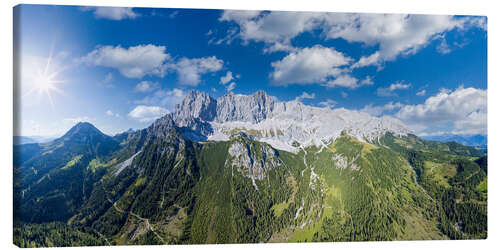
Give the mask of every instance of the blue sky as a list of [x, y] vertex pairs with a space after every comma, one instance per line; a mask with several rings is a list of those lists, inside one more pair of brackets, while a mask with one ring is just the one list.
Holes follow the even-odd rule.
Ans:
[[431, 135], [447, 133], [464, 134], [486, 134], [487, 50], [486, 17], [446, 16], [279, 12], [130, 8], [24, 5], [16, 7], [18, 39], [17, 44], [19, 77], [16, 86], [22, 98], [17, 115], [21, 123], [16, 134], [31, 136], [59, 136], [79, 121], [90, 121], [105, 133], [113, 134], [131, 128], [144, 128], [156, 118], [172, 110], [189, 90], [198, 89], [218, 98], [230, 91], [243, 94], [249, 94], [261, 89], [283, 101], [299, 99], [307, 105], [360, 110], [376, 116], [388, 115], [398, 118], [419, 135]]

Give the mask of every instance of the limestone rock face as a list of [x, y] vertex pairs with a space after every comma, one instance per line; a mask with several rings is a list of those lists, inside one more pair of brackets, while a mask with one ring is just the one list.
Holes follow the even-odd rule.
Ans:
[[366, 113], [354, 110], [322, 108], [305, 105], [298, 101], [279, 101], [274, 97], [268, 95], [263, 91], [258, 91], [250, 95], [245, 95], [229, 93], [217, 99], [212, 98], [208, 94], [197, 91], [190, 91], [181, 104], [177, 105], [172, 117], [178, 127], [184, 130], [183, 134], [193, 140], [229, 140], [232, 135], [241, 131], [251, 135], [253, 139], [267, 143], [278, 149], [296, 153], [300, 147], [315, 146], [322, 147], [334, 141], [344, 133], [361, 141], [372, 142], [389, 132], [397, 136], [407, 135], [411, 131], [400, 121], [390, 117], [374, 117]]
[[222, 123], [232, 121], [236, 121], [254, 123], [258, 123], [269, 117], [273, 113], [275, 102], [275, 98], [269, 96], [263, 91], [259, 91], [251, 95], [237, 95], [230, 93], [217, 99], [217, 111], [216, 122]]
[[228, 151], [228, 152], [232, 159], [231, 165], [238, 171], [245, 176], [250, 178], [253, 180], [261, 180], [265, 178], [268, 171], [275, 167], [281, 165], [281, 161], [278, 158], [278, 152], [274, 149], [264, 144], [260, 145], [251, 143], [247, 143], [243, 140], [238, 139], [233, 142]]

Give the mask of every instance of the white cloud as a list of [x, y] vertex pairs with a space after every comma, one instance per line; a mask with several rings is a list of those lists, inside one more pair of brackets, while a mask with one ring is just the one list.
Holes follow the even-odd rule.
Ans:
[[310, 94], [306, 92], [302, 92], [302, 94], [301, 95], [296, 97], [295, 100], [297, 101], [301, 101], [305, 99], [314, 99], [316, 97], [315, 94], [315, 93]]
[[350, 42], [360, 42], [370, 46], [379, 45], [379, 50], [368, 57], [364, 56], [356, 63], [356, 67], [361, 67], [371, 65], [377, 65], [385, 61], [390, 61], [395, 59], [401, 55], [415, 54], [418, 50], [426, 46], [432, 41], [443, 36], [445, 32], [455, 29], [463, 30], [472, 27], [481, 27], [482, 21], [478, 21], [479, 17], [460, 18], [451, 16], [439, 15], [414, 15], [392, 14], [342, 14], [340, 15], [332, 13], [326, 20], [329, 25], [327, 29], [327, 36], [330, 38], [342, 38]]
[[374, 83], [371, 77], [370, 76], [366, 76], [366, 78], [361, 81], [360, 84], [361, 85], [373, 85]]
[[199, 58], [187, 58], [183, 57], [176, 61], [172, 60], [170, 54], [166, 53], [166, 46], [146, 45], [141, 45], [124, 48], [119, 45], [115, 47], [113, 46], [102, 46], [98, 47], [85, 56], [77, 60], [91, 65], [107, 67], [116, 69], [124, 76], [130, 78], [141, 78], [147, 75], [153, 75], [163, 77], [168, 71], [173, 70], [178, 74], [179, 83], [190, 86], [197, 86], [201, 81], [201, 75], [211, 72], [215, 72], [221, 70], [224, 62], [218, 59], [214, 56]]
[[426, 90], [424, 89], [416, 93], [417, 96], [424, 96], [426, 94]]
[[232, 72], [230, 71], [228, 71], [225, 76], [221, 77], [220, 79], [220, 83], [224, 85], [234, 79], [232, 75]]
[[329, 99], [326, 99], [328, 100], [319, 103], [320, 106], [332, 108], [336, 106], [337, 102], [333, 100]]
[[348, 94], [346, 92], [342, 91], [341, 94], [343, 98], [347, 98], [348, 96]]
[[138, 92], [147, 93], [147, 92], [151, 92], [154, 90], [159, 88], [160, 86], [161, 85], [157, 82], [145, 81], [141, 81], [141, 82], [137, 84], [134, 90]]
[[380, 64], [386, 61], [391, 61], [402, 55], [413, 54], [437, 38], [442, 37], [444, 33], [454, 29], [465, 30], [472, 27], [478, 27], [486, 30], [486, 19], [482, 17], [457, 17], [441, 15], [414, 15], [392, 14], [360, 14], [305, 12], [289, 12], [277, 11], [269, 12], [247, 11], [235, 11], [229, 10], [224, 12], [219, 20], [237, 23], [236, 27], [230, 28], [226, 36], [222, 41], [230, 42], [238, 36], [245, 44], [251, 41], [266, 43], [265, 52], [272, 52], [282, 50], [289, 51], [294, 49], [290, 42], [293, 38], [305, 32], [311, 32], [318, 29], [322, 31], [322, 36], [328, 39], [341, 38], [349, 42], [358, 42], [370, 46], [378, 46], [379, 50], [371, 55], [361, 57], [359, 61], [353, 65], [354, 68]]
[[380, 96], [393, 96], [397, 95], [393, 91], [407, 89], [411, 87], [411, 84], [406, 84], [399, 82], [398, 83], [394, 83], [389, 86], [390, 87], [384, 88], [378, 88], [377, 91], [377, 95]]
[[106, 115], [110, 116], [119, 117], [121, 116], [117, 113], [112, 112], [111, 110], [107, 110], [106, 113]]
[[134, 12], [132, 8], [128, 7], [84, 7], [83, 10], [89, 11], [93, 11], [95, 17], [98, 18], [116, 20], [120, 20], [130, 18], [128, 19], [133, 19], [139, 16], [139, 14]]
[[148, 106], [140, 105], [135, 107], [132, 111], [130, 111], [128, 115], [129, 117], [144, 123], [153, 121], [163, 116], [169, 112], [168, 110], [162, 107], [158, 106]]
[[334, 87], [338, 86], [340, 87], [355, 88], [359, 87], [358, 83], [358, 79], [346, 74], [342, 74], [333, 80], [328, 81], [324, 86], [330, 87]]
[[416, 127], [417, 132], [423, 133], [424, 132], [429, 133], [438, 132], [440, 131], [433, 131], [433, 127], [442, 127], [448, 132], [460, 134], [487, 134], [487, 90], [458, 87], [455, 91], [449, 92], [443, 91], [434, 96], [429, 97], [423, 104], [413, 105], [407, 105], [403, 107], [397, 112], [395, 116], [403, 121], [410, 127]]
[[355, 63], [351, 66], [351, 68], [355, 68], [364, 67], [372, 65], [378, 64], [380, 60], [380, 54], [378, 51], [368, 56], [363, 56]]
[[230, 92], [235, 89], [236, 85], [236, 84], [235, 82], [231, 82], [226, 88], [226, 91], [229, 92]]
[[436, 48], [439, 53], [443, 54], [447, 54], [451, 52], [451, 50], [445, 39], [443, 38], [440, 43]]
[[165, 109], [173, 110], [176, 104], [181, 103], [184, 98], [186, 94], [183, 90], [175, 88], [171, 90], [164, 90], [160, 89], [149, 95], [140, 100], [133, 101], [136, 104], [151, 106], [161, 106], [167, 108]]
[[439, 89], [440, 93], [444, 93], [448, 94], [452, 92], [452, 90], [445, 88], [441, 88]]
[[186, 58], [181, 58], [173, 67], [176, 71], [178, 75], [179, 83], [190, 86], [197, 86], [201, 81], [201, 75], [211, 72], [216, 72], [222, 69], [223, 64], [223, 60], [218, 59], [214, 56], [209, 57], [197, 58], [190, 59]]
[[230, 41], [236, 37], [241, 38], [245, 44], [250, 41], [263, 42], [268, 45], [267, 52], [283, 50], [287, 51], [293, 48], [290, 44], [290, 40], [303, 32], [310, 31], [320, 24], [323, 13], [303, 12], [292, 12], [276, 11], [270, 12], [248, 11], [240, 11], [228, 10], [224, 12], [219, 20], [222, 21], [234, 22], [239, 26], [237, 32], [231, 31], [226, 39]]
[[384, 112], [389, 111], [391, 111], [399, 109], [404, 106], [400, 103], [398, 102], [396, 103], [390, 102], [382, 106], [373, 106], [372, 104], [366, 105], [359, 111], [365, 112], [371, 115], [376, 116], [381, 116]]
[[245, 22], [256, 17], [260, 14], [261, 11], [249, 10], [225, 10], [219, 20], [220, 21], [235, 21], [239, 23]]
[[113, 46], [104, 46], [98, 47], [82, 58], [80, 60], [89, 64], [93, 65], [113, 68], [118, 70], [123, 76], [130, 78], [141, 78], [146, 75], [153, 75], [162, 76], [165, 74], [166, 68], [165, 62], [170, 59], [170, 55], [165, 52], [165, 46], [157, 46], [150, 44], [146, 45], [141, 45], [124, 48], [119, 45], [115, 47]]
[[297, 51], [289, 53], [286, 57], [270, 64], [275, 69], [270, 75], [275, 84], [279, 85], [298, 84], [303, 84], [324, 83], [339, 75], [344, 71], [341, 67], [350, 63], [352, 59], [333, 49], [324, 47], [319, 45], [314, 46], [314, 47], [301, 49]]

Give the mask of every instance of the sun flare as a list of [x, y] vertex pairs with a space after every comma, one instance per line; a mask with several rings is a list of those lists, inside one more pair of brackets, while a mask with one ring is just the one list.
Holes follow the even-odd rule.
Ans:
[[52, 97], [52, 93], [55, 92], [62, 94], [64, 92], [57, 86], [65, 81], [58, 79], [59, 76], [63, 69], [55, 69], [53, 62], [52, 64], [53, 57], [51, 52], [50, 55], [47, 59], [45, 65], [36, 65], [36, 72], [33, 77], [32, 87], [28, 93], [36, 93], [39, 97], [46, 96], [48, 99], [52, 107], [54, 107], [53, 99]]

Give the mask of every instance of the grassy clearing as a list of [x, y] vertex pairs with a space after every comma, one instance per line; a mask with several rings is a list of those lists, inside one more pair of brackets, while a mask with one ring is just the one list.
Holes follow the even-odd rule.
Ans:
[[291, 196], [289, 198], [286, 202], [280, 202], [282, 203], [275, 204], [271, 207], [271, 211], [272, 211], [274, 216], [276, 217], [280, 217], [285, 210], [288, 209], [290, 203], [294, 202], [295, 198], [295, 196], [298, 190], [297, 183], [294, 177], [289, 175], [286, 179], [286, 183], [292, 190]]
[[433, 161], [425, 161], [425, 165], [424, 166], [426, 170], [426, 173], [430, 173], [430, 174], [435, 181], [440, 185], [447, 188], [451, 188], [448, 180], [452, 178], [456, 175], [456, 167], [448, 164], [432, 162]]
[[487, 192], [487, 176], [476, 188], [478, 191]]
[[84, 155], [78, 155], [76, 156], [65, 165], [62, 169], [68, 169], [70, 168], [79, 162], [83, 156]]
[[272, 211], [274, 216], [276, 217], [280, 217], [284, 210], [286, 210], [288, 207], [288, 203], [286, 202], [280, 202], [282, 203], [275, 204], [271, 207], [271, 211]]
[[103, 168], [111, 166], [117, 163], [117, 159], [115, 158], [114, 157], [111, 161], [107, 162], [102, 162], [101, 160], [97, 159], [93, 159], [89, 164], [87, 168], [93, 172], [94, 172], [99, 168]]
[[141, 177], [137, 179], [134, 185], [136, 187], [138, 187], [142, 185], [146, 182], [146, 178], [145, 177]]

